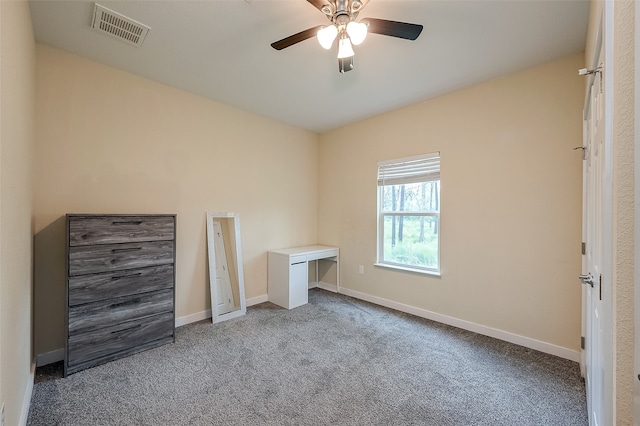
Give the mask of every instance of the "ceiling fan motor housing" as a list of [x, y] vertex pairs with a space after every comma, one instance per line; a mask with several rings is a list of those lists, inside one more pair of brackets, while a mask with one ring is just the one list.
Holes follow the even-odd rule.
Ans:
[[337, 24], [342, 24], [346, 25], [349, 21], [355, 19], [358, 13], [364, 5], [360, 0], [329, 0], [329, 3], [323, 5], [320, 10], [333, 22]]

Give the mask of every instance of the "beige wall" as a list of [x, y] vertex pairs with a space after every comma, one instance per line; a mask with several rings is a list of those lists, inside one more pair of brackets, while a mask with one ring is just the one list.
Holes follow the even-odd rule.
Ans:
[[[544, 342], [574, 351], [579, 351], [581, 323], [581, 289], [577, 277], [581, 269], [581, 152], [572, 149], [582, 145], [582, 105], [584, 98], [584, 82], [576, 76], [584, 61], [583, 53], [571, 56], [406, 108], [347, 126], [321, 136], [319, 148], [319, 242], [339, 246], [341, 250], [341, 286], [377, 297]], [[376, 174], [378, 161], [434, 152], [441, 152], [441, 278], [394, 271], [372, 266], [376, 260]], [[358, 265], [365, 265], [365, 275], [358, 275]]]
[[35, 310], [35, 342], [37, 354], [63, 348], [64, 298], [64, 213], [177, 213], [177, 317], [195, 314], [211, 308], [207, 276], [205, 211], [229, 211], [240, 213], [246, 295], [250, 298], [267, 294], [267, 249], [316, 243], [317, 237], [317, 134], [281, 124], [42, 45], [37, 46], [37, 126], [35, 190]]
[[27, 1], [0, 1], [0, 80], [1, 101], [0, 144], [0, 398], [0, 404], [5, 402], [5, 425], [16, 425], [25, 420], [33, 377], [31, 332], [32, 324], [32, 157], [34, 138], [33, 124], [35, 117], [35, 45]]
[[614, 409], [616, 425], [633, 425], [633, 390], [636, 377], [633, 366], [634, 306], [634, 124], [634, 52], [635, 0], [613, 1], [614, 14], [613, 39], [613, 148], [613, 277], [613, 335], [615, 351], [615, 396]]

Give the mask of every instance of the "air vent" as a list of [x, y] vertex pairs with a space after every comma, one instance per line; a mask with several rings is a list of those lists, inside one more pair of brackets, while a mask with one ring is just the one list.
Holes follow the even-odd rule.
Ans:
[[150, 28], [140, 23], [95, 3], [93, 21], [91, 26], [98, 31], [107, 34], [120, 40], [138, 47], [141, 46]]

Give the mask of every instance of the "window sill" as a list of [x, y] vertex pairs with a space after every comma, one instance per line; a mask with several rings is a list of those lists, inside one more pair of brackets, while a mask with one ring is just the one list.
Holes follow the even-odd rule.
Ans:
[[374, 266], [383, 268], [388, 269], [399, 270], [397, 271], [407, 272], [430, 276], [441, 277], [441, 273], [438, 271], [432, 271], [421, 269], [408, 267], [384, 263], [374, 263]]

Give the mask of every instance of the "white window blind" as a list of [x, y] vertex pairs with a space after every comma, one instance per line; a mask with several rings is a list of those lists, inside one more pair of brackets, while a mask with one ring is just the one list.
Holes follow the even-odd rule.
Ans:
[[428, 154], [382, 162], [378, 163], [378, 186], [392, 185], [430, 181], [435, 181], [440, 179], [440, 152]]

